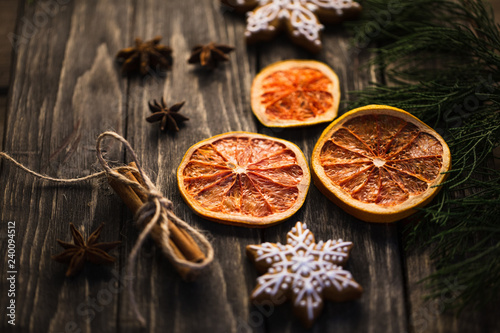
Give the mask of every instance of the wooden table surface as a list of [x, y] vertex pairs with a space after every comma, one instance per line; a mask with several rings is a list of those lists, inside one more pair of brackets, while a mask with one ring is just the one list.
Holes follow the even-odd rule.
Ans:
[[[96, 160], [95, 139], [101, 132], [112, 129], [127, 138], [134, 148], [147, 172], [165, 195], [173, 201], [176, 213], [192, 225], [204, 231], [215, 248], [215, 261], [197, 281], [188, 283], [179, 277], [151, 240], [141, 249], [133, 283], [140, 308], [147, 320], [147, 328], [142, 328], [132, 315], [129, 299], [117, 283], [128, 284], [124, 274], [126, 260], [138, 236], [131, 214], [103, 179], [69, 187], [38, 180], [4, 161], [0, 161], [0, 253], [4, 254], [0, 267], [0, 332], [305, 332], [291, 312], [291, 305], [271, 306], [253, 305], [248, 296], [256, 284], [257, 271], [245, 256], [245, 245], [285, 241], [286, 234], [297, 220], [306, 222], [318, 240], [337, 238], [353, 241], [354, 247], [347, 268], [366, 290], [360, 300], [343, 303], [326, 302], [323, 313], [310, 332], [500, 332], [499, 322], [493, 311], [466, 311], [458, 318], [440, 313], [443, 306], [454, 299], [453, 292], [431, 302], [424, 302], [425, 287], [417, 282], [433, 271], [428, 251], [405, 252], [401, 238], [402, 224], [368, 224], [351, 217], [328, 200], [312, 185], [305, 204], [293, 217], [277, 226], [258, 230], [217, 224], [196, 216], [183, 201], [177, 189], [175, 171], [184, 153], [192, 144], [216, 134], [239, 130], [261, 133], [289, 140], [297, 144], [309, 159], [314, 144], [326, 125], [280, 130], [262, 127], [251, 113], [249, 96], [252, 79], [261, 68], [276, 61], [295, 58], [317, 59], [330, 65], [339, 75], [343, 99], [350, 99], [349, 91], [358, 90], [384, 77], [373, 68], [363, 67], [371, 54], [349, 52], [349, 34], [341, 27], [327, 28], [323, 35], [324, 50], [314, 57], [285, 40], [249, 47], [244, 42], [245, 19], [220, 6], [219, 0], [100, 0], [51, 0], [32, 3], [0, 0], [0, 14], [3, 43], [8, 32], [18, 35], [10, 68], [4, 65], [0, 74], [1, 104], [7, 103], [6, 112], [0, 112], [0, 147], [34, 171], [60, 178], [80, 177], [101, 170]], [[107, 241], [122, 240], [122, 245], [111, 253], [119, 259], [111, 266], [87, 266], [77, 278], [65, 278], [66, 266], [52, 260], [51, 256], [62, 251], [55, 239], [70, 240], [69, 221], [87, 234], [103, 222], [107, 223], [100, 239]], [[165, 76], [123, 77], [114, 58], [119, 49], [132, 45], [136, 36], [148, 39], [162, 34], [162, 42], [173, 47], [174, 66]], [[161, 133], [157, 124], [146, 123], [147, 101], [162, 97], [170, 104], [185, 100], [184, 114], [192, 119], [176, 134]], [[230, 62], [211, 72], [200, 71], [186, 61], [193, 45], [212, 41], [236, 46]], [[15, 221], [16, 267], [15, 297], [8, 296], [7, 239], [7, 221]], [[124, 163], [128, 156], [118, 144], [109, 144], [106, 158]], [[4, 311], [12, 298], [16, 301], [15, 326], [9, 325]], [[449, 281], [453, 291], [462, 287]], [[2, 65], [8, 59], [4, 51]]]

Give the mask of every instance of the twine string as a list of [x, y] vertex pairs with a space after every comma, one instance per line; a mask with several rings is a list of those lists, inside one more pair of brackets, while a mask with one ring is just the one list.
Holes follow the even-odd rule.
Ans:
[[[104, 170], [84, 177], [64, 179], [47, 176], [36, 172], [26, 167], [4, 152], [0, 152], [0, 156], [9, 161], [22, 170], [40, 179], [61, 183], [70, 184], [79, 183], [106, 175], [123, 184], [138, 190], [146, 192], [147, 200], [138, 210], [135, 217], [136, 223], [142, 230], [128, 257], [126, 274], [129, 281], [133, 281], [133, 275], [139, 251], [147, 237], [156, 225], [160, 226], [161, 234], [158, 238], [160, 247], [163, 253], [179, 267], [187, 268], [194, 272], [202, 270], [213, 261], [214, 253], [212, 246], [202, 233], [178, 217], [173, 212], [173, 203], [163, 196], [143, 170], [135, 152], [127, 140], [115, 132], [109, 131], [101, 133], [96, 141], [97, 157]], [[201, 262], [192, 262], [178, 257], [169, 242], [170, 235], [169, 226], [170, 222], [189, 233], [201, 247], [206, 256]], [[130, 155], [132, 160], [136, 163], [137, 169], [127, 166], [111, 168], [103, 156], [101, 148], [102, 141], [107, 137], [111, 137], [121, 142]], [[145, 326], [146, 321], [140, 312], [136, 301], [132, 282], [127, 287], [132, 309], [137, 319]], [[133, 171], [137, 170], [144, 181], [145, 186], [126, 177], [117, 171]]]
[[30, 174], [37, 178], [54, 182], [69, 184], [79, 183], [85, 181], [96, 178], [98, 178], [106, 174], [106, 171], [103, 171], [79, 178], [68, 178], [66, 179], [56, 178], [40, 174], [28, 168], [13, 158], [5, 152], [0, 152], [0, 157], [1, 157], [15, 165], [18, 168], [29, 174]]

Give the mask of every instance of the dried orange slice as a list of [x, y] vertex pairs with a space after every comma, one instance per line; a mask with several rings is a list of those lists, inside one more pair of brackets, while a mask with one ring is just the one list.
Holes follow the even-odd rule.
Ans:
[[325, 64], [317, 61], [305, 60], [288, 60], [279, 62], [266, 67], [254, 78], [251, 90], [251, 103], [252, 111], [262, 124], [269, 127], [294, 127], [311, 125], [323, 122], [332, 121], [337, 115], [340, 98], [340, 89], [338, 77], [332, 69]]
[[417, 211], [413, 208], [424, 206], [436, 195], [440, 188], [435, 186], [443, 182], [451, 165], [451, 158], [449, 148], [441, 136], [431, 128], [409, 113], [393, 107], [381, 105], [369, 105], [348, 112], [327, 127], [314, 148], [311, 161], [314, 181], [318, 188], [329, 198], [347, 212], [362, 220], [373, 222], [393, 222], [410, 215]]
[[209, 138], [194, 145], [187, 151], [177, 171], [178, 186], [183, 197], [189, 206], [198, 214], [207, 219], [223, 223], [251, 227], [262, 227], [272, 225], [293, 215], [304, 203], [310, 182], [310, 174], [307, 162], [301, 150], [291, 142], [259, 134], [244, 132], [230, 132]]

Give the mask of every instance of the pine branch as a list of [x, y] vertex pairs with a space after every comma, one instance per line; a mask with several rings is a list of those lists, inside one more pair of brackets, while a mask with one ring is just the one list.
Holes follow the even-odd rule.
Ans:
[[500, 142], [500, 28], [495, 22], [490, 7], [482, 1], [406, 0], [395, 2], [388, 0], [367, 0], [363, 3], [365, 16], [350, 25], [354, 35], [352, 52], [361, 52], [369, 44], [379, 46], [371, 50], [376, 55], [371, 64], [379, 66], [385, 75], [385, 84], [375, 84], [363, 91], [355, 92], [356, 100], [349, 103], [349, 108], [370, 104], [386, 104], [407, 110], [435, 128], [446, 140], [451, 150], [453, 167], [449, 172], [449, 177], [438, 197], [429, 205], [425, 207], [407, 228], [406, 246], [433, 246], [432, 258], [436, 265], [436, 272], [424, 280], [429, 288], [429, 297], [434, 298], [453, 292], [454, 302], [446, 304], [459, 311], [467, 305], [484, 305], [500, 296], [500, 172], [486, 167], [492, 162], [492, 151]]

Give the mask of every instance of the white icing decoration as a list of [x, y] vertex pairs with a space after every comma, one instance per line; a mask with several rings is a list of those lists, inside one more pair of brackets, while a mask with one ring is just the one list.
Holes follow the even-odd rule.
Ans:
[[[315, 14], [316, 11], [320, 10], [335, 11], [336, 15], [341, 15], [345, 9], [358, 5], [354, 0], [258, 0], [259, 5], [255, 10], [247, 13], [247, 29], [248, 35], [264, 30], [273, 31], [274, 29], [273, 21], [286, 19], [289, 20], [293, 29], [292, 33], [297, 36], [301, 36], [316, 44], [322, 44], [319, 40], [319, 33], [324, 27], [319, 22]], [[243, 5], [243, 1], [237, 0], [238, 5]]]
[[359, 288], [358, 284], [352, 279], [350, 272], [337, 265], [347, 258], [349, 249], [353, 243], [340, 240], [314, 243], [314, 238], [311, 232], [299, 222], [287, 236], [287, 244], [280, 246], [269, 243], [250, 246], [257, 254], [256, 262], [269, 264], [268, 272], [258, 278], [258, 285], [254, 291], [255, 298], [264, 293], [274, 297], [281, 291], [292, 290], [294, 295], [294, 305], [306, 308], [307, 318], [312, 321], [314, 317], [314, 309], [322, 304], [322, 293], [332, 288], [340, 292], [349, 287]]

